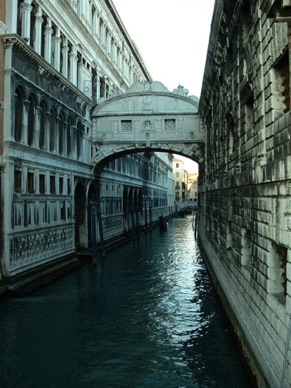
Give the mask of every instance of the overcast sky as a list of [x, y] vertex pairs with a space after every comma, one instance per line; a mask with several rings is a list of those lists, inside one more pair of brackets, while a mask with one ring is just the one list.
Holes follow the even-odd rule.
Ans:
[[129, 34], [138, 47], [142, 57], [154, 81], [161, 81], [171, 92], [180, 84], [189, 90], [189, 95], [200, 96], [211, 22], [214, 4], [214, 0], [112, 0]]
[[[215, 0], [112, 0], [129, 34], [137, 46], [144, 61], [154, 81], [161, 81], [171, 92], [180, 84], [189, 90], [189, 95], [194, 95], [199, 98], [201, 90], [213, 10]], [[194, 168], [193, 162], [189, 164], [189, 159], [184, 158], [188, 171], [197, 171], [197, 164]]]

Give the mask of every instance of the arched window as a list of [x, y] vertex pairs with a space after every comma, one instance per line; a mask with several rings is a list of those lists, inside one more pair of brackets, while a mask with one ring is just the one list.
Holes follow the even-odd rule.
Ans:
[[39, 144], [39, 148], [42, 149], [46, 149], [46, 125], [47, 109], [46, 105], [44, 101], [42, 101], [40, 105], [41, 110], [40, 115], [40, 125]]
[[50, 152], [56, 151], [55, 150], [55, 144], [56, 126], [56, 112], [54, 108], [52, 108], [50, 112], [50, 135], [49, 148]]
[[23, 88], [19, 87], [16, 89], [15, 108], [15, 112], [14, 133], [14, 138], [16, 142], [21, 142], [22, 138], [23, 119], [24, 105], [24, 93]]
[[33, 144], [35, 133], [35, 129], [36, 109], [36, 102], [35, 97], [32, 93], [29, 97], [28, 117], [28, 137], [27, 141], [29, 146], [32, 146]]
[[65, 122], [63, 113], [61, 113], [59, 119], [59, 153], [62, 155], [64, 152], [64, 140]]

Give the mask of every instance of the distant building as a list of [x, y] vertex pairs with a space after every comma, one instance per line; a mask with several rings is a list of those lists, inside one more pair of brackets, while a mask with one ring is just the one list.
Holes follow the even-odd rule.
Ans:
[[193, 200], [197, 200], [198, 196], [198, 173], [190, 172], [188, 172], [188, 179], [187, 190], [187, 194], [188, 200], [192, 201]]
[[176, 156], [174, 156], [173, 161], [173, 173], [175, 185], [175, 201], [177, 202], [181, 202], [185, 201], [186, 198], [187, 188], [188, 175], [186, 170], [185, 169], [184, 163], [182, 159], [181, 159]]

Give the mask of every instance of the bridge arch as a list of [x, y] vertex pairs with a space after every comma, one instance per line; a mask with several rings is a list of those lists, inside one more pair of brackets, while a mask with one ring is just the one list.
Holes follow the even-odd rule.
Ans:
[[188, 91], [180, 86], [171, 93], [161, 82], [154, 82], [134, 83], [124, 94], [117, 89], [111, 97], [99, 99], [97, 106], [92, 113], [92, 157], [95, 175], [99, 174], [103, 167], [111, 160], [131, 153], [144, 152], [165, 152], [182, 155], [191, 159], [200, 165], [204, 164], [204, 149], [205, 137], [198, 113], [198, 98], [194, 96], [188, 96]]

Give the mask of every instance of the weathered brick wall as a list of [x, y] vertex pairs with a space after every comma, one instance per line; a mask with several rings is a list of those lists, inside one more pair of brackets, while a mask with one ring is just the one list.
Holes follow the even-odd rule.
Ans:
[[216, 3], [205, 74], [199, 109], [205, 123], [207, 140], [204, 179], [200, 187], [199, 241], [214, 279], [228, 309], [261, 386], [279, 387], [281, 383], [291, 384], [291, 345], [288, 341], [288, 333], [290, 329], [291, 293], [291, 143], [289, 36], [287, 23], [274, 20], [277, 15], [285, 15], [290, 10], [281, 8], [281, 1], [245, 1], [241, 4], [229, 0]]

